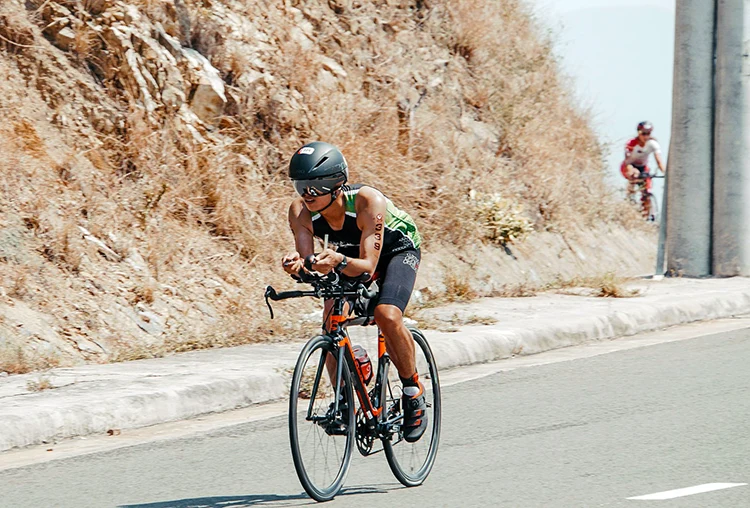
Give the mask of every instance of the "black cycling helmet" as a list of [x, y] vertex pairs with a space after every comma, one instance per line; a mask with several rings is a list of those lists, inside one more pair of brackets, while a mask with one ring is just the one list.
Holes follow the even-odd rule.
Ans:
[[652, 133], [653, 127], [652, 123], [648, 121], [643, 121], [638, 124], [637, 129], [639, 133], [650, 134]]
[[312, 196], [319, 196], [331, 193], [346, 183], [348, 179], [348, 165], [342, 153], [333, 145], [323, 142], [316, 141], [307, 144], [297, 150], [291, 159], [289, 167], [289, 176], [300, 195], [308, 194]]

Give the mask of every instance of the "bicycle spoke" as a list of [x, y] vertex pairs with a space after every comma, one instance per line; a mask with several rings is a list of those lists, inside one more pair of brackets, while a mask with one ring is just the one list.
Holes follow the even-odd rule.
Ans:
[[[427, 409], [426, 414], [427, 426], [421, 438], [415, 442], [410, 443], [404, 440], [400, 429], [389, 439], [383, 439], [383, 445], [391, 470], [400, 482], [408, 487], [421, 484], [430, 472], [436, 456], [440, 430], [440, 392], [436, 366], [429, 347], [420, 332], [411, 330], [416, 342], [416, 360], [419, 377], [423, 386]], [[402, 387], [395, 369], [390, 372], [387, 385], [383, 391], [387, 401], [385, 406], [390, 409], [387, 418], [394, 418], [396, 412], [402, 415], [403, 408], [400, 402]]]
[[[320, 501], [332, 499], [340, 488], [347, 473], [354, 441], [352, 429], [342, 426], [343, 416], [335, 416], [333, 410], [336, 394], [324, 364], [327, 356], [336, 358], [330, 355], [332, 344], [329, 338], [321, 336], [311, 340], [303, 349], [294, 372], [290, 397], [289, 429], [293, 457], [300, 482], [311, 497]], [[351, 384], [348, 380], [348, 370], [345, 369], [341, 393], [345, 400], [352, 400]]]

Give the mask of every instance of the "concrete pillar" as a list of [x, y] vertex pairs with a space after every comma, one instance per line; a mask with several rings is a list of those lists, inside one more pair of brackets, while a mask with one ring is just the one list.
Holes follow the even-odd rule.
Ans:
[[714, 154], [713, 274], [717, 276], [750, 275], [750, 18], [750, 0], [718, 0], [717, 10], [715, 139]]
[[668, 200], [670, 208], [667, 219], [667, 268], [673, 274], [697, 277], [711, 275], [711, 232], [714, 93], [713, 86], [714, 64], [715, 0], [681, 0], [676, 3], [675, 54], [672, 127], [671, 140], [675, 149], [669, 156]]

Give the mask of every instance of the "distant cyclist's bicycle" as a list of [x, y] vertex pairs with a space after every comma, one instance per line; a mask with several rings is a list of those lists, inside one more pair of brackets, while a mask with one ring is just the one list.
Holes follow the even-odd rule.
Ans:
[[657, 199], [651, 191], [651, 180], [655, 178], [664, 178], [664, 175], [654, 175], [643, 171], [638, 178], [631, 181], [633, 188], [629, 191], [629, 195], [631, 202], [636, 203], [636, 194], [640, 192], [640, 207], [644, 218], [648, 221], [655, 222], [658, 218], [659, 211]]
[[[306, 492], [317, 501], [330, 501], [341, 489], [349, 469], [354, 445], [364, 457], [384, 450], [390, 469], [403, 485], [410, 487], [422, 484], [433, 467], [439, 443], [441, 415], [440, 388], [437, 367], [431, 350], [422, 332], [415, 328], [408, 328], [415, 342], [417, 370], [423, 385], [427, 404], [428, 427], [420, 440], [410, 443], [404, 440], [402, 430], [403, 413], [401, 401], [402, 386], [396, 369], [391, 369], [383, 333], [378, 328], [378, 351], [377, 372], [372, 390], [367, 391], [373, 367], [363, 362], [361, 354], [355, 354], [347, 329], [349, 325], [373, 325], [377, 292], [366, 287], [367, 273], [356, 279], [343, 278], [334, 272], [324, 276], [301, 272], [299, 281], [312, 285], [313, 290], [276, 292], [270, 285], [266, 288], [265, 297], [272, 319], [274, 314], [268, 299], [275, 301], [306, 296], [334, 300], [329, 321], [331, 331], [310, 339], [300, 353], [292, 378], [289, 406], [289, 430], [291, 449], [297, 475]], [[344, 316], [344, 308], [347, 301], [353, 305], [353, 315]], [[375, 446], [379, 440], [383, 448]]]

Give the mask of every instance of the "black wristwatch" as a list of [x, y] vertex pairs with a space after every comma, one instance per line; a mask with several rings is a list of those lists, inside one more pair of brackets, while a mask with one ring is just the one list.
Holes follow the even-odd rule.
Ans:
[[346, 256], [344, 254], [342, 261], [335, 267], [335, 271], [339, 273], [340, 273], [346, 268], [348, 264], [348, 260]]

